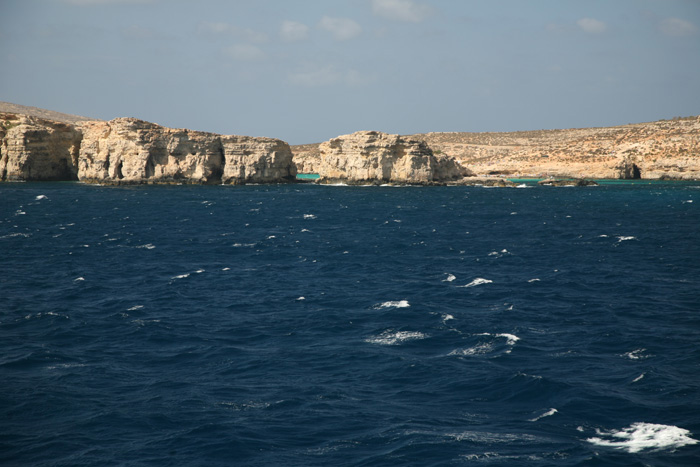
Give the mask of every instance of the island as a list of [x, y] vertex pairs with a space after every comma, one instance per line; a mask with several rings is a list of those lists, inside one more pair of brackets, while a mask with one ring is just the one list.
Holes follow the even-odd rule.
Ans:
[[567, 185], [555, 180], [577, 180], [576, 186], [587, 186], [590, 179], [665, 179], [700, 180], [700, 116], [612, 127], [503, 133], [431, 133], [408, 135], [394, 135], [376, 131], [361, 131], [336, 137], [327, 142], [293, 146], [276, 138], [227, 135], [166, 127], [134, 118], [121, 118], [103, 121], [0, 102], [0, 181], [74, 181], [115, 185], [136, 184], [211, 184], [235, 185], [256, 183], [381, 184], [419, 185], [470, 185], [513, 186], [512, 179], [527, 178], [554, 180], [551, 185]]

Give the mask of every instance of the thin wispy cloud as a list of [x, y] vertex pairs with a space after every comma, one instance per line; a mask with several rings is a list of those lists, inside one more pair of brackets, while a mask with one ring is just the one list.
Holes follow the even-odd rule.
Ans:
[[604, 22], [597, 20], [593, 18], [583, 18], [577, 21], [577, 25], [585, 32], [591, 34], [601, 34], [607, 30], [607, 26]]
[[351, 19], [347, 18], [337, 18], [325, 16], [319, 22], [320, 28], [331, 33], [335, 39], [341, 41], [353, 39], [362, 33], [362, 28], [358, 23]]
[[285, 20], [282, 24], [280, 31], [280, 36], [284, 41], [288, 42], [292, 42], [301, 41], [307, 39], [309, 34], [309, 27], [305, 24], [293, 21]]
[[417, 3], [412, 0], [372, 0], [372, 10], [375, 15], [388, 19], [398, 21], [418, 23], [424, 20], [432, 14], [432, 8], [427, 5]]
[[688, 21], [678, 18], [667, 18], [660, 22], [660, 30], [664, 35], [679, 37], [695, 35], [698, 31], [698, 27]]

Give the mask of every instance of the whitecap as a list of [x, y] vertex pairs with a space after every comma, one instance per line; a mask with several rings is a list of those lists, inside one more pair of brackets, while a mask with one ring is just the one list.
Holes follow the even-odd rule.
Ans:
[[303, 217], [305, 219], [316, 219], [316, 216], [312, 214], [304, 214]]
[[640, 374], [637, 378], [635, 378], [632, 382], [634, 383], [639, 381], [645, 377], [645, 373]]
[[273, 239], [277, 237], [275, 235], [271, 235], [266, 238], [268, 239]]
[[517, 336], [513, 334], [505, 333], [494, 334], [488, 333], [481, 333], [475, 335], [480, 336], [489, 336], [506, 338], [507, 340], [507, 344], [512, 346], [514, 344], [521, 339]]
[[511, 345], [515, 345], [515, 343], [521, 339], [517, 336], [512, 334], [506, 333], [499, 333], [501, 334], [496, 334], [495, 337], [502, 337], [507, 339], [507, 344], [513, 346]]
[[205, 270], [203, 269], [198, 269], [198, 270], [194, 272], [197, 274], [199, 274], [205, 272]]
[[451, 351], [447, 356], [464, 356], [481, 355], [489, 353], [493, 350], [493, 343], [482, 343], [472, 347], [456, 349]]
[[143, 305], [135, 305], [128, 309], [127, 311], [135, 311], [141, 309], [145, 308], [144, 307]]
[[531, 283], [538, 282], [541, 280], [538, 278], [534, 278], [529, 280], [528, 279], [528, 283]]
[[529, 420], [531, 422], [535, 422], [543, 418], [554, 415], [559, 411], [555, 408], [551, 408], [551, 409], [544, 413], [534, 418]]
[[413, 331], [399, 331], [387, 330], [379, 335], [368, 338], [365, 341], [369, 343], [383, 345], [393, 345], [400, 344], [407, 341], [424, 339], [428, 337], [427, 335], [421, 332]]
[[450, 314], [444, 314], [442, 317], [443, 323], [445, 323], [450, 320], [453, 320], [454, 318], [455, 317]]
[[186, 274], [185, 274], [174, 276], [170, 279], [176, 280], [174, 279], [182, 279], [187, 278], [191, 275], [188, 273]]
[[468, 284], [459, 287], [469, 288], [467, 287], [472, 287], [484, 284], [492, 283], [494, 281], [482, 278], [477, 278]]
[[85, 278], [83, 277], [79, 277], [75, 279], [74, 278], [74, 282], [83, 281], [85, 281]]
[[296, 300], [299, 301], [305, 300], [305, 297], [303, 296], [298, 297]]
[[301, 232], [312, 232], [309, 230], [304, 228], [304, 229], [301, 230]]
[[9, 234], [2, 236], [0, 236], [0, 239], [3, 239], [17, 237], [23, 237], [27, 238], [31, 236], [31, 234], [25, 233], [11, 233], [13, 234]]
[[637, 240], [637, 238], [633, 236], [618, 236], [618, 242], [628, 241], [633, 240]]
[[399, 301], [390, 301], [384, 302], [376, 306], [376, 308], [406, 308], [411, 306], [407, 300], [401, 300]]
[[149, 244], [140, 245], [135, 247], [135, 248], [140, 249], [154, 249], [157, 247], [152, 244], [148, 243]]
[[645, 348], [641, 348], [625, 353], [620, 356], [625, 357], [632, 360], [637, 360], [649, 358], [649, 355], [645, 355], [643, 354], [646, 350]]
[[511, 253], [506, 249], [504, 249], [499, 252], [500, 251], [494, 251], [490, 253], [489, 252], [489, 256], [497, 256], [509, 254]]
[[37, 196], [36, 196], [35, 200], [40, 200], [47, 199], [49, 198], [45, 195], [39, 195]]
[[222, 268], [222, 271], [228, 271], [231, 269], [228, 267], [224, 268]]
[[83, 367], [87, 366], [85, 364], [75, 363], [62, 363], [64, 364], [59, 364], [46, 367], [46, 369], [51, 370], [61, 369], [76, 368]]
[[598, 446], [605, 446], [627, 451], [629, 453], [636, 453], [648, 449], [656, 450], [671, 449], [675, 449], [687, 445], [697, 444], [698, 441], [690, 437], [689, 430], [669, 425], [642, 423], [635, 423], [630, 426], [617, 431], [613, 430], [605, 432], [596, 429], [597, 437], [588, 438], [587, 441]]
[[457, 277], [452, 274], [448, 274], [447, 278], [442, 281], [445, 282], [451, 282], [455, 280], [456, 278]]

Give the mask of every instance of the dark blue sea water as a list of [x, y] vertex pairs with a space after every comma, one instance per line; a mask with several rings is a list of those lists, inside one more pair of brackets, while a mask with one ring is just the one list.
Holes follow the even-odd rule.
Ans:
[[434, 465], [619, 466], [700, 466], [700, 182], [613, 184], [587, 188], [349, 187], [302, 185], [230, 187], [105, 187], [76, 184], [2, 184], [0, 190], [0, 464], [14, 466], [154, 465], [355, 466]]

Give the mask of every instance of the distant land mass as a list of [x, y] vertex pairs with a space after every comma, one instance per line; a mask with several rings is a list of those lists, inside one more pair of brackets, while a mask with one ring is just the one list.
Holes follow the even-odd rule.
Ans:
[[[612, 127], [511, 132], [437, 132], [407, 135], [411, 139], [425, 141], [435, 153], [453, 158], [478, 177], [533, 178], [555, 177], [560, 178], [635, 179], [700, 179], [700, 117], [695, 116]], [[303, 172], [313, 172], [321, 156], [318, 143], [292, 146], [297, 166]]]
[[21, 114], [53, 121], [71, 124], [75, 124], [81, 122], [99, 120], [97, 119], [74, 115], [48, 110], [40, 108], [21, 105], [0, 101], [0, 113], [8, 113]]
[[182, 129], [173, 129], [132, 118], [121, 118], [105, 121], [0, 101], [0, 181], [20, 181], [65, 180], [107, 184], [217, 184], [286, 183], [312, 180], [316, 183], [456, 185], [463, 184], [513, 185], [512, 179], [528, 178], [547, 179], [647, 179], [700, 180], [700, 116], [688, 117], [611, 127], [491, 133], [440, 132], [406, 135], [391, 135], [376, 131], [362, 131], [334, 138], [326, 142], [291, 146], [278, 139], [219, 134]]

